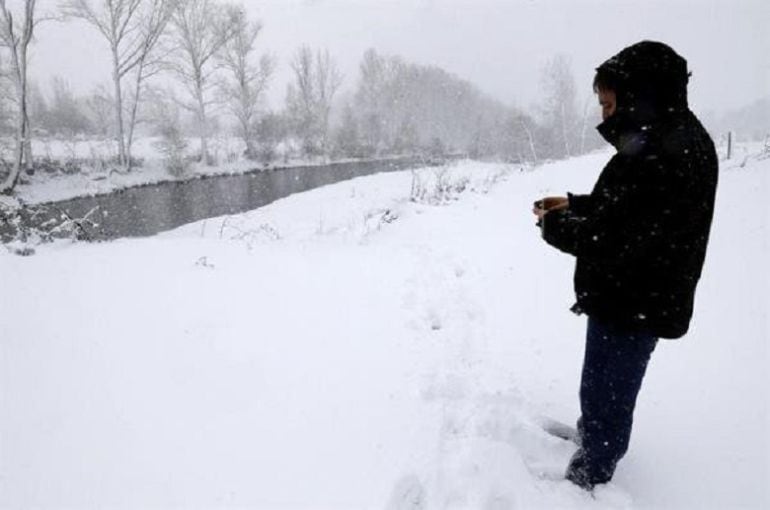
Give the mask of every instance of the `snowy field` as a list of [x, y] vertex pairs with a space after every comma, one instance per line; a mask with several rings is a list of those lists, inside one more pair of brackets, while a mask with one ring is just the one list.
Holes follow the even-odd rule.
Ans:
[[536, 423], [544, 415], [569, 423], [578, 416], [577, 392], [586, 318], [570, 314], [573, 259], [546, 246], [529, 211], [533, 200], [547, 194], [589, 191], [609, 151], [522, 171], [517, 167], [465, 162], [438, 176], [434, 170], [367, 176], [290, 197], [251, 213], [199, 222], [153, 238], [90, 245], [63, 243], [42, 248], [31, 258], [0, 254], [0, 508], [288, 508], [335, 509], [770, 508], [768, 427], [770, 282], [767, 269], [770, 180], [770, 159], [749, 161], [743, 168], [727, 164], [721, 173], [712, 238], [690, 333], [682, 340], [661, 342], [653, 356], [638, 405], [631, 448], [611, 484], [597, 488], [593, 497], [559, 478], [575, 447], [545, 434]]

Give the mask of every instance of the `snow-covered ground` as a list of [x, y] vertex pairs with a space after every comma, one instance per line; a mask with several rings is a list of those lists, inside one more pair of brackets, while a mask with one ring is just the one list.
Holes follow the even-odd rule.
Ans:
[[680, 341], [662, 341], [654, 354], [640, 398], [631, 448], [612, 482], [589, 495], [559, 479], [574, 446], [544, 434], [536, 422], [543, 415], [570, 422], [578, 416], [577, 391], [586, 319], [570, 314], [572, 259], [543, 244], [530, 211], [533, 199], [549, 194], [588, 190], [610, 153], [605, 152], [523, 171], [516, 167], [466, 162], [441, 175], [432, 170], [367, 176], [290, 197], [251, 213], [192, 224], [153, 238], [91, 245], [60, 243], [27, 258], [0, 253], [0, 508], [310, 508], [314, 509], [533, 508], [770, 508], [768, 330], [770, 284], [767, 270], [770, 179], [770, 158], [722, 170], [711, 243], [690, 334]]

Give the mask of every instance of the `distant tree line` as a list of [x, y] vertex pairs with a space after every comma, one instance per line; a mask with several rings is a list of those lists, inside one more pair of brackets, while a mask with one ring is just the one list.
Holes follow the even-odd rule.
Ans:
[[[496, 158], [508, 161], [531, 162], [579, 154], [600, 145], [593, 131], [595, 108], [579, 108], [568, 58], [558, 55], [545, 66], [542, 76], [543, 102], [530, 113], [494, 100], [471, 83], [434, 66], [420, 65], [370, 49], [363, 55], [357, 77], [351, 77], [343, 94], [344, 79], [329, 51], [302, 45], [288, 62], [294, 79], [287, 87], [284, 107], [271, 112], [263, 100], [277, 63], [273, 57], [257, 52], [262, 23], [248, 19], [244, 7], [212, 0], [62, 0], [54, 10], [40, 11], [35, 0], [19, 0], [11, 8], [0, 0], [0, 136], [13, 140], [12, 157], [0, 160], [0, 193], [12, 190], [22, 171], [35, 172], [32, 138], [100, 138], [114, 141], [114, 157], [108, 162], [113, 171], [128, 172], [138, 163], [131, 153], [138, 132], [159, 136], [158, 148], [170, 173], [183, 176], [190, 164], [217, 164], [209, 146], [211, 136], [225, 128], [242, 140], [244, 158], [269, 163], [279, 156], [310, 158], [369, 158], [393, 155], [462, 153], [474, 158]], [[54, 77], [49, 84], [33, 83], [28, 76], [28, 49], [41, 34], [35, 30], [40, 22], [79, 22], [99, 34], [110, 56], [110, 70], [105, 69], [105, 81], [83, 96], [73, 93], [66, 77]], [[189, 154], [188, 140], [193, 136], [199, 140], [196, 155]]]
[[531, 150], [527, 145], [526, 130], [535, 125], [530, 117], [484, 95], [472, 84], [436, 67], [411, 64], [396, 56], [382, 56], [372, 49], [364, 54], [360, 67], [359, 80], [354, 94], [343, 106], [343, 114], [335, 138], [337, 143], [336, 150], [345, 156], [366, 156], [422, 150], [439, 153], [447, 151], [466, 152], [475, 157], [498, 155], [508, 158], [529, 159]]

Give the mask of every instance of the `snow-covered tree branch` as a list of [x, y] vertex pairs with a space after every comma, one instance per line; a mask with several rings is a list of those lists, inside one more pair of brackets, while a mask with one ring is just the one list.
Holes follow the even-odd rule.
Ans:
[[4, 0], [0, 0], [0, 43], [7, 51], [9, 55], [10, 76], [13, 84], [15, 93], [14, 97], [17, 107], [16, 115], [14, 160], [9, 173], [0, 184], [0, 193], [8, 193], [12, 191], [17, 181], [23, 165], [30, 169], [32, 168], [32, 153], [31, 148], [29, 115], [27, 109], [28, 75], [28, 49], [33, 37], [35, 25], [36, 0], [24, 0], [21, 9], [21, 14], [17, 23], [17, 17]]
[[[138, 106], [144, 81], [155, 72], [157, 61], [152, 55], [175, 7], [181, 0], [67, 0], [63, 3], [62, 11], [65, 16], [84, 20], [98, 30], [108, 42], [111, 56], [115, 123], [115, 135], [118, 148], [118, 164], [125, 169], [131, 169], [131, 149], [137, 117]], [[123, 83], [133, 73], [132, 84]]]
[[237, 31], [240, 18], [228, 15], [228, 11], [223, 5], [211, 0], [187, 0], [178, 4], [171, 17], [168, 43], [170, 47], [167, 65], [186, 89], [190, 97], [188, 102], [182, 105], [195, 114], [200, 136], [200, 160], [207, 164], [213, 163], [208, 149], [209, 129], [209, 108], [215, 100], [211, 97], [212, 89], [216, 84], [213, 78], [219, 67], [219, 63], [215, 57], [220, 51], [234, 36]]
[[314, 53], [309, 47], [303, 46], [296, 53], [291, 63], [295, 81], [288, 86], [286, 102], [287, 111], [295, 132], [301, 140], [303, 150], [308, 156], [324, 153], [328, 148], [329, 117], [334, 97], [342, 82], [342, 76], [327, 50], [318, 50]]
[[220, 89], [230, 111], [237, 121], [237, 129], [246, 146], [246, 157], [250, 159], [257, 157], [257, 150], [254, 138], [256, 121], [261, 99], [266, 89], [275, 66], [273, 59], [266, 55], [262, 56], [256, 66], [251, 60], [255, 51], [256, 41], [262, 27], [261, 23], [257, 22], [250, 23], [242, 7], [230, 7], [228, 11], [228, 18], [233, 27], [232, 36], [223, 46], [219, 55], [219, 61], [226, 74], [220, 82]]

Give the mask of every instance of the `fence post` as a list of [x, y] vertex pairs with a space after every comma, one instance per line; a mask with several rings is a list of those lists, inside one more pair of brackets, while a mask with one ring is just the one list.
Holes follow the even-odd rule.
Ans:
[[726, 159], [730, 160], [732, 153], [732, 131], [728, 131], [727, 146], [727, 157]]

